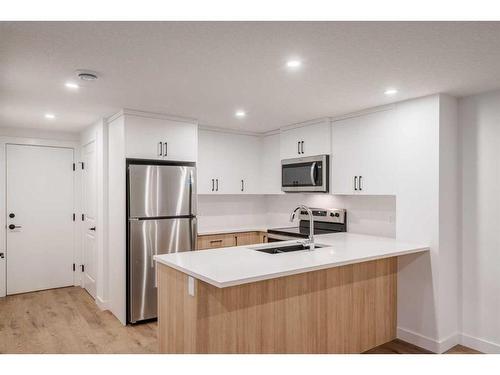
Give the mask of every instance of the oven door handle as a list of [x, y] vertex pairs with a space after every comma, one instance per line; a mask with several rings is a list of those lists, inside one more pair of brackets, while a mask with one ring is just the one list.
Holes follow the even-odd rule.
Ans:
[[314, 161], [311, 165], [310, 175], [312, 186], [316, 186], [316, 177], [317, 163], [315, 162]]

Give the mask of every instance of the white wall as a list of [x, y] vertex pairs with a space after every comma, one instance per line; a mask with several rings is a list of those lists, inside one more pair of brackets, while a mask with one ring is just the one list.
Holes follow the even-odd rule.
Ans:
[[126, 180], [125, 139], [124, 118], [121, 116], [108, 125], [108, 167], [109, 169], [108, 178], [108, 256], [110, 260], [108, 270], [109, 291], [108, 308], [123, 324], [126, 324], [126, 238], [126, 194], [124, 186]]
[[439, 336], [441, 341], [448, 341], [454, 344], [458, 343], [460, 336], [459, 318], [460, 314], [460, 307], [459, 298], [460, 294], [459, 269], [461, 254], [461, 245], [459, 239], [460, 234], [461, 202], [459, 144], [458, 102], [456, 98], [445, 95], [440, 95], [439, 100], [439, 218], [439, 308]]
[[274, 227], [295, 226], [299, 223], [289, 223], [290, 212], [299, 204], [304, 204], [312, 207], [329, 208], [346, 208], [348, 212], [348, 231], [351, 232], [391, 237], [395, 237], [395, 196], [340, 196], [313, 194], [286, 194], [284, 195], [254, 195], [250, 196], [234, 195], [223, 196], [203, 195], [198, 197], [199, 213], [199, 232], [230, 231], [273, 228]]
[[4, 127], [0, 127], [0, 136], [33, 139], [55, 141], [79, 141], [79, 134], [75, 132], [52, 131], [48, 130], [34, 129], [26, 128]]
[[214, 232], [263, 229], [262, 230], [266, 229], [266, 209], [264, 197], [260, 195], [198, 195], [198, 233], [209, 232]]
[[427, 254], [401, 257], [399, 261], [398, 284], [398, 337], [412, 343], [436, 352], [443, 352], [459, 342], [458, 305], [459, 292], [457, 274], [457, 267], [460, 255], [460, 247], [457, 240], [459, 227], [458, 223], [459, 187], [457, 182], [459, 177], [457, 141], [458, 126], [456, 112], [456, 99], [442, 95], [434, 95], [397, 104], [398, 125], [400, 133], [397, 174], [398, 182], [397, 192], [396, 235], [398, 239], [430, 244], [431, 251]]
[[347, 228], [348, 232], [367, 234], [390, 237], [395, 237], [395, 225], [396, 201], [394, 196], [335, 196], [327, 194], [285, 194], [287, 195], [269, 196], [265, 197], [265, 205], [267, 208], [267, 224], [269, 228], [276, 227], [282, 227], [298, 225], [297, 221], [293, 224], [289, 222], [290, 213], [299, 204], [303, 204], [310, 207], [327, 208], [343, 208], [347, 209]]
[[462, 265], [461, 269], [462, 287], [462, 321], [463, 343], [485, 352], [500, 353], [500, 199], [500, 91], [460, 99], [459, 114], [461, 132], [462, 184]]

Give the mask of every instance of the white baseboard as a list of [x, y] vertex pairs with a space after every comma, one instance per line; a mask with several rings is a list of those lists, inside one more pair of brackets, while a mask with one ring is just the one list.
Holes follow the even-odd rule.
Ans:
[[434, 353], [442, 353], [446, 351], [456, 345], [460, 343], [460, 334], [454, 334], [445, 339], [439, 340], [434, 339], [409, 330], [398, 327], [397, 330], [397, 338], [430, 351]]
[[461, 344], [468, 347], [479, 351], [483, 353], [492, 354], [500, 354], [500, 344], [463, 334], [462, 333], [461, 338]]
[[96, 303], [100, 310], [108, 310], [108, 301], [102, 300], [98, 295], [95, 300]]

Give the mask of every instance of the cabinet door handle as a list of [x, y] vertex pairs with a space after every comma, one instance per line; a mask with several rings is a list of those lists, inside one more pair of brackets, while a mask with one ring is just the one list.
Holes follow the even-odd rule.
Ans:
[[216, 191], [219, 191], [219, 186], [218, 179], [216, 179]]
[[215, 180], [214, 179], [210, 180], [212, 181], [212, 191], [216, 190], [215, 189], [214, 184], [215, 184]]
[[163, 146], [162, 142], [159, 142], [158, 145], [157, 149], [158, 151], [158, 156], [162, 156], [163, 154], [162, 155], [163, 151]]
[[362, 183], [361, 185], [362, 180], [362, 176], [359, 176], [359, 181], [358, 185], [359, 191], [362, 191]]
[[301, 141], [301, 153], [304, 154], [304, 141]]
[[356, 191], [358, 190], [357, 186], [357, 182], [358, 178], [357, 176], [354, 176], [354, 190]]
[[243, 193], [244, 189], [244, 181], [242, 178], [241, 183], [241, 190]]
[[299, 140], [297, 143], [297, 153], [300, 154], [301, 153], [300, 149], [300, 145], [301, 143]]
[[168, 152], [168, 147], [167, 142], [164, 142], [163, 145], [164, 149], [164, 153], [163, 156], [167, 156]]

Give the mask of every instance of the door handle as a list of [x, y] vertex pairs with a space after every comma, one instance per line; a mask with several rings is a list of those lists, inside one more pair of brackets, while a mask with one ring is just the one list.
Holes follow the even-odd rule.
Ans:
[[359, 181], [358, 185], [359, 191], [362, 191], [362, 183], [361, 185], [362, 180], [362, 176], [359, 176]]
[[22, 226], [11, 224], [7, 227], [11, 230], [13, 230], [18, 228], [22, 228]]
[[304, 141], [301, 141], [301, 153], [304, 154]]
[[356, 176], [354, 176], [354, 190], [356, 191], [358, 190], [357, 185], [357, 181], [358, 177]]
[[214, 179], [210, 180], [212, 181], [212, 187], [211, 191], [214, 191], [215, 189], [215, 185], [214, 187], [215, 181]]
[[218, 179], [216, 179], [216, 191], [219, 191], [219, 186]]
[[96, 231], [96, 227], [95, 226], [90, 228], [89, 229], [89, 230], [94, 231]]
[[164, 142], [163, 145], [164, 149], [164, 153], [163, 155], [164, 157], [168, 155], [168, 146], [167, 142]]
[[244, 189], [244, 181], [242, 178], [241, 183], [241, 190], [243, 193]]
[[15, 216], [15, 214], [14, 213], [10, 213], [9, 216], [9, 218], [14, 218]]
[[162, 156], [163, 151], [163, 147], [162, 142], [159, 142], [157, 147], [158, 155], [158, 156]]
[[0, 259], [4, 259], [4, 252], [0, 252]]
[[297, 144], [297, 153], [300, 154], [301, 153], [300, 150], [300, 143], [302, 142], [298, 141]]
[[312, 185], [315, 186], [316, 186], [316, 167], [317, 163], [315, 162], [314, 161], [311, 165], [310, 176]]

